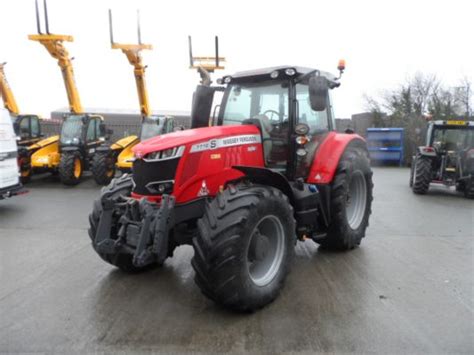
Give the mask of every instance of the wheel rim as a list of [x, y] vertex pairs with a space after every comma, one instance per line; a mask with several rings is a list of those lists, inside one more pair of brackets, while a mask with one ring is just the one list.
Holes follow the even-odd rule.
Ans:
[[74, 176], [75, 178], [79, 178], [81, 174], [81, 163], [80, 159], [76, 158], [74, 162]]
[[278, 272], [281, 266], [283, 258], [285, 241], [285, 236], [283, 227], [279, 219], [276, 216], [270, 215], [264, 217], [258, 222], [251, 235], [247, 255], [247, 264], [249, 275], [254, 284], [258, 286], [266, 286], [272, 281]]
[[361, 171], [357, 171], [353, 173], [349, 186], [349, 190], [347, 195], [346, 206], [346, 215], [349, 226], [354, 230], [358, 228], [362, 222], [365, 214], [367, 199], [367, 187], [365, 177]]

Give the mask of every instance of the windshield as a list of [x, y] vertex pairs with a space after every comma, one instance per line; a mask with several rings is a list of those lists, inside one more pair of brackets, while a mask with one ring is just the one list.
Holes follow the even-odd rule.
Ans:
[[459, 127], [461, 128], [451, 128], [436, 126], [435, 125], [433, 135], [433, 145], [438, 147], [438, 149], [449, 151], [447, 150], [462, 150], [470, 148], [474, 148], [474, 128]]
[[231, 85], [227, 100], [225, 104], [225, 110], [223, 114], [223, 125], [239, 124], [244, 120], [252, 118], [262, 118], [263, 116], [273, 124], [281, 123], [288, 120], [288, 82], [268, 82], [253, 84]]
[[141, 129], [140, 140], [143, 141], [150, 138], [155, 137], [161, 134], [164, 121], [166, 120], [162, 119], [161, 121], [159, 117], [146, 117], [143, 122]]
[[62, 125], [61, 133], [60, 138], [60, 142], [64, 144], [77, 144], [80, 142], [81, 138], [83, 122], [82, 120], [83, 116], [79, 115], [70, 115], [72, 116], [67, 116]]

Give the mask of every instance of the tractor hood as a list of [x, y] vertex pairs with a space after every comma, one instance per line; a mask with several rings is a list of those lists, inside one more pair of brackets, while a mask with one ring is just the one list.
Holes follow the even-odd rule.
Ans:
[[[184, 145], [188, 146], [192, 144], [193, 146], [199, 143], [206, 143], [218, 138], [229, 138], [233, 136], [241, 136], [242, 139], [247, 139], [247, 135], [253, 136], [257, 135], [260, 139], [260, 131], [255, 125], [229, 125], [227, 126], [217, 126], [192, 129], [170, 133], [155, 137], [140, 143], [133, 148], [136, 157], [140, 158], [152, 152], [160, 151]], [[211, 150], [213, 148], [211, 143], [210, 148]]]

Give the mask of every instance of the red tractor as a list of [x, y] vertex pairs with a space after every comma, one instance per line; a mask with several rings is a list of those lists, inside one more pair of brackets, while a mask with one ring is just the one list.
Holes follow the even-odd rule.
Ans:
[[[282, 287], [290, 267], [296, 242], [311, 239], [326, 248], [348, 250], [357, 247], [365, 235], [371, 209], [373, 183], [366, 142], [353, 132], [337, 133], [328, 90], [339, 87], [339, 77], [314, 69], [290, 66], [270, 68], [237, 73], [219, 80], [220, 86], [199, 85], [194, 93], [191, 117], [192, 129], [165, 134], [142, 142], [134, 148], [133, 175], [123, 175], [104, 188], [91, 213], [89, 234], [94, 248], [103, 260], [125, 271], [135, 272], [161, 265], [178, 245], [191, 244], [195, 252], [192, 262], [196, 283], [204, 294], [219, 304], [240, 311], [253, 311], [273, 301]], [[215, 91], [224, 92], [218, 109], [212, 107]], [[338, 68], [342, 74], [344, 67], [342, 62]]]

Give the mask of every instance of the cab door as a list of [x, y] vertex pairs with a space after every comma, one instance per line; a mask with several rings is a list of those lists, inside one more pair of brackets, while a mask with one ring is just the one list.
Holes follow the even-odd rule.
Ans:
[[100, 139], [101, 134], [100, 130], [100, 126], [101, 120], [99, 117], [91, 117], [89, 120], [86, 135], [86, 150], [87, 150], [86, 154], [89, 155], [94, 154], [96, 150], [97, 146], [99, 146], [102, 142]]

